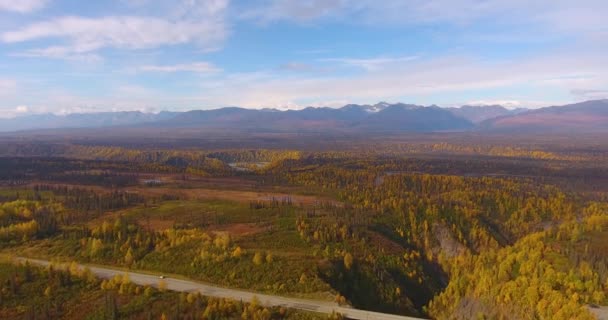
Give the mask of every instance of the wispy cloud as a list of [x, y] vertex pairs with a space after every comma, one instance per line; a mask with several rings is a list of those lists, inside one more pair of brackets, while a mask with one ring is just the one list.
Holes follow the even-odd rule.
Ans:
[[279, 70], [294, 72], [299, 73], [326, 73], [332, 70], [329, 68], [315, 64], [300, 62], [289, 62], [280, 65]]
[[49, 0], [0, 0], [0, 11], [6, 11], [22, 13], [27, 13], [38, 10], [46, 6]]
[[472, 100], [474, 101], [469, 101], [464, 104], [471, 106], [492, 106], [497, 105], [509, 108], [513, 108], [524, 107], [521, 101], [515, 100]]
[[521, 5], [523, 1], [519, 0], [478, 1], [474, 0], [385, 0], [380, 2], [372, 0], [265, 0], [262, 5], [249, 8], [242, 16], [249, 19], [254, 19], [264, 22], [269, 22], [283, 20], [293, 20], [303, 22], [327, 18], [338, 19], [344, 19], [351, 18], [353, 22], [377, 22], [381, 21], [387, 23], [422, 23], [434, 21], [459, 23], [469, 21]]
[[153, 48], [165, 45], [171, 45], [194, 42], [203, 48], [210, 48], [216, 46], [218, 41], [223, 40], [225, 36], [225, 31], [222, 24], [211, 21], [196, 22], [192, 21], [179, 21], [173, 22], [158, 18], [146, 17], [124, 16], [120, 17], [91, 18], [75, 17], [65, 17], [34, 24], [19, 30], [3, 33], [0, 39], [6, 43], [14, 43], [46, 38], [62, 38], [71, 43], [63, 47], [52, 47], [55, 51], [59, 50], [77, 53], [90, 52], [106, 47], [136, 49]]
[[[278, 75], [267, 75], [263, 82], [254, 77], [250, 82], [246, 77], [239, 77], [237, 81], [230, 79], [210, 79], [205, 82], [205, 99], [209, 104], [220, 103], [250, 107], [312, 104], [318, 101], [346, 100], [359, 103], [376, 102], [381, 99], [419, 103], [437, 103], [432, 97], [440, 96], [449, 97], [463, 93], [486, 92], [494, 91], [495, 100], [500, 100], [500, 96], [511, 96], [521, 104], [528, 106], [528, 102], [546, 101], [544, 92], [551, 90], [562, 92], [567, 95], [570, 89], [579, 87], [580, 83], [576, 82], [546, 83], [545, 79], [558, 78], [568, 78], [575, 74], [589, 74], [593, 80], [586, 85], [602, 86], [608, 83], [608, 66], [603, 55], [597, 54], [572, 55], [569, 51], [549, 56], [541, 55], [522, 60], [495, 62], [480, 61], [474, 57], [466, 58], [460, 56], [428, 58], [394, 64], [389, 68], [350, 76], [328, 75], [285, 78]], [[520, 93], [518, 88], [534, 88], [533, 94]], [[206, 83], [213, 84], [221, 83], [220, 86], [208, 87]], [[570, 102], [576, 98], [566, 101], [560, 96], [561, 102]], [[238, 95], [231, 94], [239, 91]]]
[[182, 72], [207, 73], [214, 73], [219, 72], [222, 70], [211, 63], [205, 62], [197, 62], [193, 63], [186, 64], [164, 65], [146, 65], [139, 68], [139, 70], [147, 72], [161, 72], [165, 73]]
[[0, 79], [0, 96], [6, 96], [15, 92], [17, 88], [17, 82], [13, 80], [7, 79]]
[[41, 49], [32, 49], [21, 52], [10, 54], [13, 56], [19, 57], [36, 58], [43, 58], [60, 59], [76, 61], [81, 62], [98, 62], [104, 60], [101, 56], [95, 53], [91, 53], [87, 50], [81, 50], [77, 48], [66, 47], [58, 46], [54, 46]]
[[224, 13], [227, 5], [227, 0], [215, 0], [203, 2], [191, 0], [179, 7], [184, 10], [173, 17], [123, 16], [89, 17], [73, 16], [58, 17], [50, 20], [31, 24], [20, 29], [5, 32], [0, 35], [0, 40], [5, 43], [16, 43], [32, 41], [42, 39], [57, 39], [65, 44], [25, 51], [22, 55], [55, 58], [72, 57], [94, 52], [104, 48], [131, 49], [147, 49], [170, 45], [193, 43], [202, 50], [212, 50], [217, 49], [228, 34]]
[[333, 15], [337, 11], [341, 9], [347, 1], [341, 0], [308, 0], [304, 1], [278, 0], [271, 0], [269, 1], [261, 1], [262, 5], [253, 6], [244, 11], [241, 15], [242, 18], [249, 19], [254, 19], [265, 23], [280, 20], [292, 19], [303, 22], [320, 18], [329, 15]]
[[406, 56], [402, 57], [398, 57], [394, 58], [388, 57], [364, 58], [331, 58], [321, 59], [320, 61], [330, 62], [334, 62], [345, 65], [364, 69], [368, 71], [375, 71], [392, 64], [401, 63], [418, 59], [418, 56]]
[[605, 14], [608, 10], [608, 2], [603, 0], [580, 0], [575, 3], [567, 0], [490, 0], [486, 1], [472, 0], [362, 0], [267, 0], [261, 5], [244, 9], [243, 18], [266, 23], [277, 21], [293, 21], [305, 23], [326, 19], [351, 23], [376, 24], [419, 25], [448, 24], [462, 26], [479, 22], [489, 21], [507, 24], [529, 24], [544, 27], [549, 30], [571, 33], [587, 36], [591, 33], [606, 31]]
[[580, 97], [584, 99], [608, 99], [608, 89], [574, 89], [570, 91], [574, 95]]

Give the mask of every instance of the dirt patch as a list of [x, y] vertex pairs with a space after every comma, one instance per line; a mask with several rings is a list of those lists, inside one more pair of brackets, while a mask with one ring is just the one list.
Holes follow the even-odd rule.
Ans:
[[290, 198], [293, 203], [298, 203], [311, 204], [319, 201], [317, 198], [308, 196], [299, 196], [277, 193], [265, 193], [250, 191], [222, 190], [210, 189], [194, 189], [185, 191], [192, 199], [216, 199], [242, 202], [259, 201], [270, 201], [274, 199], [281, 201]]
[[435, 235], [440, 244], [440, 248], [433, 254], [438, 254], [441, 252], [445, 253], [449, 257], [455, 257], [462, 254], [467, 250], [453, 235], [450, 229], [446, 226], [442, 224], [435, 224], [434, 229], [436, 230]]
[[257, 186], [256, 182], [251, 180], [235, 177], [230, 177], [212, 178], [200, 177], [196, 180], [194, 180], [195, 184], [199, 187], [205, 188], [220, 189], [253, 189]]
[[186, 189], [164, 188], [144, 188], [137, 187], [133, 188], [126, 188], [125, 191], [155, 196], [168, 195], [173, 195], [190, 200], [225, 200], [241, 202], [262, 201], [271, 201], [273, 200], [282, 201], [290, 199], [292, 203], [296, 205], [301, 204], [308, 205], [326, 203], [339, 204], [341, 203], [332, 199], [312, 196], [298, 195], [283, 193], [261, 192], [251, 191], [212, 189], [204, 188]]
[[397, 243], [380, 234], [375, 232], [370, 232], [370, 242], [375, 245], [380, 249], [378, 250], [384, 250], [388, 254], [395, 254], [399, 255], [404, 252], [404, 248]]
[[155, 174], [144, 173], [139, 174], [140, 180], [157, 180], [162, 184], [180, 187], [197, 188], [221, 188], [253, 189], [257, 186], [257, 182], [253, 180], [240, 177], [204, 177], [192, 175], [174, 174]]
[[121, 189], [124, 191], [139, 194], [143, 196], [155, 197], [159, 198], [165, 195], [177, 196], [181, 199], [186, 199], [190, 196], [184, 191], [188, 191], [185, 189], [180, 189], [164, 187], [128, 187], [130, 188]]

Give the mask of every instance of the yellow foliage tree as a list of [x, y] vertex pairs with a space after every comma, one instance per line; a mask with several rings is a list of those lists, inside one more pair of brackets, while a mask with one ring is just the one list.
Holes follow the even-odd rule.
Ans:
[[344, 256], [343, 260], [345, 268], [348, 270], [349, 270], [352, 268], [353, 262], [353, 257], [350, 253], [346, 253]]

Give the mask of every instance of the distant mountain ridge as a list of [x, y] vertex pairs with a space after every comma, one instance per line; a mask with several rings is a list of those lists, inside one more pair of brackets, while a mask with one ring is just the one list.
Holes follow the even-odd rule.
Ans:
[[24, 116], [10, 119], [0, 119], [0, 131], [6, 132], [9, 131], [15, 131], [45, 129], [76, 128], [93, 128], [130, 125], [161, 121], [174, 117], [178, 113], [165, 111], [158, 113], [145, 113], [138, 111], [123, 111], [119, 112], [81, 113], [64, 115], [46, 114]]
[[360, 105], [352, 104], [339, 108], [316, 108], [310, 107], [300, 110], [279, 111], [275, 110], [257, 110], [237, 108], [227, 108], [203, 111], [199, 110], [182, 113], [171, 119], [153, 124], [165, 127], [181, 127], [204, 126], [210, 128], [234, 128], [250, 130], [278, 132], [299, 131], [332, 131], [355, 132], [423, 132], [464, 130], [473, 128], [473, 124], [467, 120], [456, 116], [444, 109], [434, 106], [427, 107], [415, 105], [379, 103], [375, 105]]
[[234, 107], [206, 110], [196, 110], [184, 112], [162, 112], [155, 114], [136, 111], [59, 115], [48, 114], [24, 116], [11, 119], [0, 119], [0, 132], [47, 129], [126, 127], [134, 127], [146, 129], [162, 128], [169, 131], [173, 128], [268, 132], [333, 132], [356, 133], [427, 132], [481, 131], [504, 132], [548, 131], [564, 130], [571, 131], [608, 131], [608, 100], [596, 100], [569, 105], [543, 108], [534, 110], [520, 109], [511, 110], [499, 105], [481, 106], [471, 106], [467, 105], [457, 108], [441, 108], [435, 105], [425, 106], [411, 104], [382, 102], [372, 105], [349, 104], [340, 108], [310, 107], [299, 110], [280, 111], [276, 109], [249, 109]]

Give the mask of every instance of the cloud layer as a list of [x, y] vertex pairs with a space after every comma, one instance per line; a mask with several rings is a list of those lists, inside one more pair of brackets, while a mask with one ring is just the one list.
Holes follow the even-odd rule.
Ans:
[[0, 0], [0, 46], [0, 95], [3, 99], [0, 109], [4, 114], [71, 111], [187, 109], [226, 106], [297, 108], [309, 105], [317, 106], [375, 102], [385, 100], [419, 103], [457, 104], [471, 102], [503, 102], [515, 106], [537, 106], [608, 97], [608, 26], [605, 22], [608, 1], [602, 0], [483, 0], [266, 0], [244, 1], [214, 0], [119, 0], [95, 3], [95, 11], [80, 3], [61, 0]]
[[0, 0], [0, 11], [2, 10], [11, 12], [24, 13], [28, 13], [45, 7], [49, 0]]
[[570, 30], [591, 30], [601, 28], [605, 29], [605, 13], [608, 8], [608, 2], [601, 0], [581, 0], [575, 4], [568, 0], [484, 0], [385, 0], [381, 1], [369, 0], [266, 0], [262, 6], [254, 6], [243, 13], [241, 17], [268, 22], [283, 20], [292, 20], [304, 22], [322, 19], [336, 19], [349, 22], [411, 24], [428, 24], [445, 23], [459, 25], [469, 24], [480, 20], [507, 23], [544, 23], [552, 27]]

